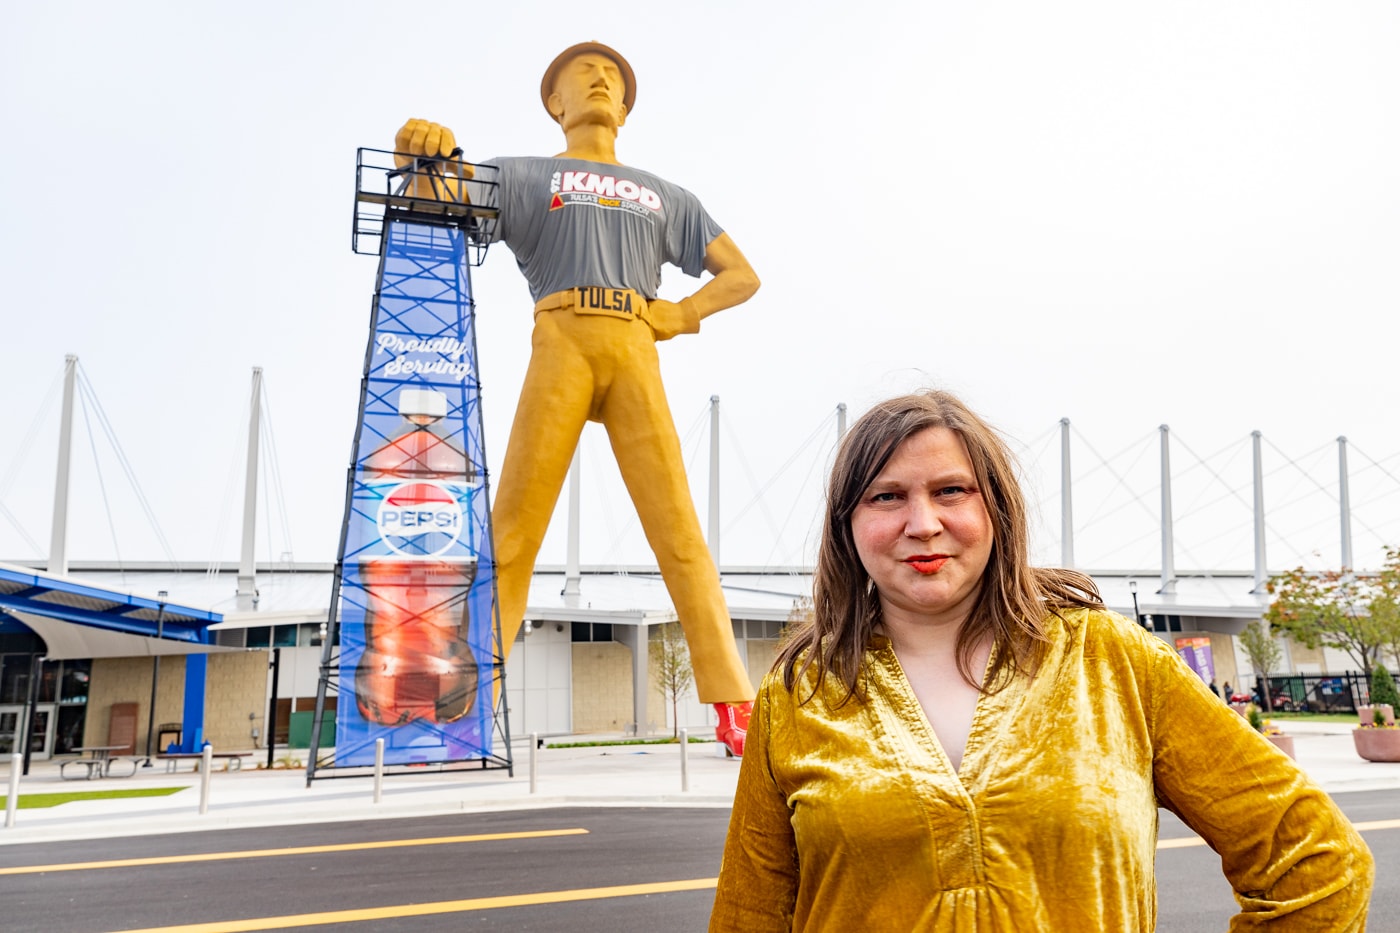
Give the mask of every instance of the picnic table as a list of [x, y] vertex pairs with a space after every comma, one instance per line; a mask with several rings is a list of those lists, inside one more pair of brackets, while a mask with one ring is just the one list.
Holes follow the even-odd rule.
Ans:
[[[195, 760], [197, 771], [199, 762], [203, 757], [203, 752], [165, 752], [157, 754], [156, 758], [167, 762], [167, 773], [178, 770], [178, 763], [183, 760]], [[241, 770], [243, 758], [252, 756], [253, 752], [211, 752], [211, 758], [225, 760], [224, 771], [230, 771]]]
[[[74, 747], [73, 751], [79, 753], [80, 757], [62, 762], [60, 766], [60, 777], [65, 780], [92, 780], [110, 776], [131, 777], [136, 773], [137, 763], [135, 759], [128, 760], [112, 754], [116, 752], [125, 752], [129, 746], [122, 745]], [[131, 765], [131, 771], [123, 773], [113, 773], [113, 766], [127, 764]], [[67, 774], [67, 769], [71, 765], [82, 772], [71, 776]]]

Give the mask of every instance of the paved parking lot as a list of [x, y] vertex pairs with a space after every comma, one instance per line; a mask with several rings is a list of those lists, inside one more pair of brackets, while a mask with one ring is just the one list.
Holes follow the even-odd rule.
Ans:
[[[683, 790], [678, 746], [654, 746], [543, 750], [539, 754], [535, 787], [531, 793], [528, 752], [522, 747], [515, 774], [475, 771], [387, 778], [375, 804], [371, 778], [318, 780], [308, 789], [302, 772], [253, 771], [211, 774], [208, 814], [199, 814], [199, 775], [150, 769], [133, 777], [61, 783], [56, 762], [42, 763], [22, 782], [21, 794], [98, 788], [181, 787], [170, 796], [66, 803], [55, 808], [18, 810], [16, 827], [0, 830], [0, 878], [6, 929], [43, 929], [51, 932], [268, 930], [294, 928], [415, 931], [454, 929], [682, 931], [705, 929], [738, 765], [699, 745], [690, 747]], [[1381, 866], [1371, 929], [1400, 914], [1400, 876], [1383, 869], [1400, 858], [1400, 765], [1372, 765], [1357, 759], [1343, 726], [1298, 734], [1298, 759], [1361, 827]], [[1159, 931], [1174, 933], [1225, 928], [1235, 908], [1216, 856], [1174, 818], [1164, 813], [1158, 863]]]

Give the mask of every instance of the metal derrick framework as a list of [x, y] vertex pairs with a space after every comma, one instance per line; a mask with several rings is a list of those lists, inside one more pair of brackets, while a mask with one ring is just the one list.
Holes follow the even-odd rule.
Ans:
[[[470, 268], [481, 264], [499, 214], [493, 167], [414, 158], [363, 148], [358, 152], [352, 248], [380, 256], [341, 531], [309, 749], [307, 778], [364, 774], [378, 737], [394, 745], [396, 760], [386, 762], [385, 773], [422, 773], [425, 769], [513, 768], [504, 689], [504, 651], [498, 614]], [[415, 657], [433, 670], [412, 681], [391, 663], [377, 664], [370, 619], [376, 618], [387, 652], [416, 634], [442, 636], [443, 620], [464, 620], [465, 635]], [[320, 758], [321, 731], [330, 695], [337, 698], [335, 754]], [[418, 517], [420, 524], [407, 531], [385, 512]], [[379, 693], [365, 674], [366, 667], [382, 673]], [[401, 509], [394, 497], [406, 495], [419, 505]], [[439, 685], [439, 697], [422, 695], [428, 682]]]
[[[390, 220], [429, 226], [457, 228], [472, 234], [468, 246], [471, 266], [479, 266], [484, 259], [490, 237], [499, 218], [499, 199], [494, 167], [457, 161], [428, 160], [383, 150], [361, 148], [357, 153], [355, 206], [352, 233], [352, 250], [363, 255], [382, 255], [384, 234]], [[431, 197], [420, 196], [420, 192], [433, 192]]]

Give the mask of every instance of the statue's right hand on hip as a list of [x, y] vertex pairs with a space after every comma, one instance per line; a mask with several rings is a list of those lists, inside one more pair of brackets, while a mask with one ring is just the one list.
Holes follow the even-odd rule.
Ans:
[[655, 298], [647, 303], [646, 318], [658, 342], [670, 339], [679, 334], [693, 334], [699, 332], [700, 322], [698, 311], [690, 297], [677, 303]]

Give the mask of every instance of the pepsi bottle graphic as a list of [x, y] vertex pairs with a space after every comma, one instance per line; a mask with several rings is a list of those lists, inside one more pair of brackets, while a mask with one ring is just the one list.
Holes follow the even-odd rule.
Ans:
[[362, 468], [382, 545], [381, 553], [360, 559], [359, 575], [366, 594], [365, 647], [354, 674], [358, 711], [368, 722], [397, 727], [418, 720], [449, 724], [470, 712], [478, 693], [478, 666], [469, 644], [469, 595], [477, 567], [471, 501], [476, 489], [474, 470], [466, 455], [432, 428], [446, 413], [446, 396], [433, 390], [400, 390], [397, 410], [406, 423], [404, 430], [368, 456]]

